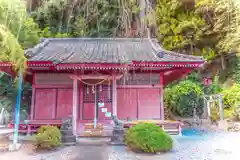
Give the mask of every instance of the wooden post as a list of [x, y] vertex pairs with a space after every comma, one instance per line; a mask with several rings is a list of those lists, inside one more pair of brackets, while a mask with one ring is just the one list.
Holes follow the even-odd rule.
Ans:
[[94, 97], [95, 100], [93, 101], [95, 102], [94, 105], [94, 129], [96, 129], [97, 125], [97, 114], [98, 110], [97, 97], [97, 85], [94, 85], [95, 92], [94, 95], [95, 99]]
[[162, 73], [160, 73], [160, 110], [161, 120], [164, 120], [165, 119], [164, 114], [164, 100], [163, 95], [164, 97], [163, 93], [164, 95], [164, 87], [163, 80], [164, 74]]
[[73, 130], [73, 134], [76, 135], [77, 133], [77, 115], [78, 99], [78, 81], [75, 77], [73, 80], [73, 108], [72, 115], [73, 119], [72, 122]]
[[207, 96], [203, 96], [204, 103], [203, 114], [203, 118], [207, 119], [209, 117], [208, 112], [208, 106], [207, 102], [208, 104], [206, 97]]
[[222, 99], [222, 95], [219, 95], [219, 100], [220, 114], [220, 120], [224, 120], [224, 111]]
[[182, 128], [181, 124], [178, 124], [178, 128], [179, 136], [182, 136]]
[[113, 95], [112, 100], [113, 112], [112, 110], [113, 113], [112, 114], [116, 116], [117, 116], [117, 86], [116, 79], [116, 75], [113, 75], [113, 79], [112, 77], [113, 81], [112, 88], [112, 97]]
[[144, 18], [146, 17], [146, 11], [147, 5], [145, 0], [140, 0], [139, 4], [140, 2], [140, 9], [141, 9], [139, 14], [140, 20], [140, 26], [141, 28], [140, 27], [141, 32], [141, 36], [142, 35], [146, 34], [146, 27]]
[[207, 113], [208, 117], [207, 117], [210, 122], [211, 118], [211, 110], [210, 101], [205, 102], [207, 103]]
[[34, 118], [34, 109], [35, 105], [34, 107], [35, 103], [35, 89], [33, 86], [32, 91], [31, 104], [30, 116], [30, 120], [33, 120]]

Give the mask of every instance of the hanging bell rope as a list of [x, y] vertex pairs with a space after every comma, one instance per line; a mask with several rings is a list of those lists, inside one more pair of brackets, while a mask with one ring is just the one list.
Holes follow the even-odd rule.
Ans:
[[105, 79], [101, 80], [101, 81], [94, 84], [89, 83], [82, 80], [83, 79], [77, 79], [80, 81], [84, 84], [86, 85], [93, 86], [101, 84], [105, 81]]

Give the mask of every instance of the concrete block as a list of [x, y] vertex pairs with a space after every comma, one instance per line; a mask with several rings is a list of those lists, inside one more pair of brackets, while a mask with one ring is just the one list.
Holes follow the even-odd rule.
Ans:
[[21, 145], [22, 144], [19, 143], [15, 144], [10, 144], [9, 147], [9, 151], [16, 151], [20, 149]]

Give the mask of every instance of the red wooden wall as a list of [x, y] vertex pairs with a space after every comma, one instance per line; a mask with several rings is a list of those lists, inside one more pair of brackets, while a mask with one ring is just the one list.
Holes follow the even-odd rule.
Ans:
[[126, 119], [128, 118], [133, 119], [137, 119], [137, 108], [138, 104], [137, 97], [137, 89], [127, 89], [123, 88], [125, 89], [117, 89], [117, 114], [119, 119]]
[[72, 115], [73, 95], [73, 90], [71, 89], [58, 89], [57, 96], [57, 111], [56, 118], [63, 118], [67, 116], [71, 116]]
[[160, 90], [158, 89], [138, 89], [138, 119], [160, 119]]
[[34, 115], [34, 119], [38, 120], [45, 119], [60, 119], [67, 116], [72, 115], [72, 98], [73, 91], [70, 87], [70, 89], [65, 88], [53, 89], [52, 89], [39, 88], [35, 89], [35, 96]]
[[119, 119], [128, 119], [126, 118], [133, 119], [159, 119], [161, 118], [160, 113], [161, 109], [160, 104], [160, 91], [157, 87], [157, 89], [147, 88], [118, 88], [117, 91], [117, 112]]
[[35, 107], [34, 118], [37, 119], [53, 119], [55, 118], [56, 110], [56, 89], [36, 89], [35, 92]]
[[[132, 79], [127, 81], [125, 85], [134, 85], [134, 88], [117, 88], [117, 112], [119, 119], [155, 119], [153, 118], [160, 119], [161, 117], [160, 96], [160, 92], [159, 88], [141, 88], [141, 85], [146, 85], [153, 86], [150, 84], [159, 84], [159, 75], [152, 75], [148, 74], [145, 78], [140, 75], [133, 76]], [[48, 88], [35, 88], [35, 96], [33, 108], [33, 119], [39, 120], [42, 119], [60, 119], [67, 116], [72, 114], [72, 104], [73, 89], [68, 87], [72, 85], [72, 80], [68, 78], [68, 74], [36, 74], [35, 79], [35, 84], [39, 86], [48, 86]], [[88, 100], [83, 104], [85, 100], [83, 92], [83, 86], [79, 84], [79, 101], [78, 116], [79, 120], [86, 120], [93, 119], [94, 113], [94, 104]], [[106, 120], [104, 113], [102, 113], [100, 107], [98, 113], [99, 120]], [[97, 99], [100, 101], [104, 100], [106, 96], [103, 87], [103, 90]], [[105, 104], [108, 109], [108, 111], [112, 112], [112, 104], [106, 101]], [[118, 85], [125, 84], [125, 81], [118, 81]]]

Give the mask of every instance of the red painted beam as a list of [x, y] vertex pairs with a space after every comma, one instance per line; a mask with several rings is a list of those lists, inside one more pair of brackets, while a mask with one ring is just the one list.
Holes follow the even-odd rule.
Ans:
[[176, 80], [178, 80], [185, 77], [185, 76], [191, 72], [194, 68], [184, 68], [177, 70], [173, 71], [168, 75], [164, 75], [164, 86], [165, 86], [170, 83], [171, 83]]
[[172, 61], [166, 62], [168, 61], [160, 62], [147, 62], [141, 61], [143, 62], [139, 61], [133, 61], [133, 66], [166, 66], [181, 67], [200, 67], [206, 62], [204, 61], [190, 61], [174, 62], [170, 62]]
[[0, 66], [0, 72], [4, 72], [10, 75], [15, 77], [16, 75], [17, 74], [13, 71], [12, 67], [6, 67]]

